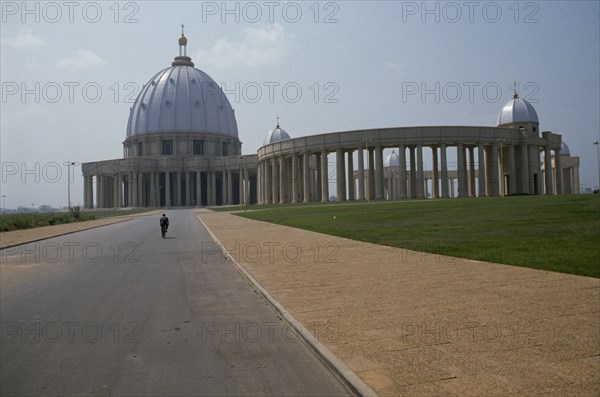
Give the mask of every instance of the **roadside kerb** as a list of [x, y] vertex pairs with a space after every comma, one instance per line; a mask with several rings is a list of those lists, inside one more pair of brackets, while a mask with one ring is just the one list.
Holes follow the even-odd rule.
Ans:
[[223, 249], [223, 245], [199, 216], [197, 214], [197, 218], [205, 228], [213, 240], [220, 246], [223, 253], [233, 263], [236, 268], [261, 294], [284, 320], [296, 333], [299, 337], [317, 356], [344, 384], [351, 392], [359, 396], [372, 397], [378, 396], [376, 392], [372, 389], [338, 358], [325, 346], [317, 340], [314, 335], [297, 320], [258, 283], [230, 254], [227, 250]]

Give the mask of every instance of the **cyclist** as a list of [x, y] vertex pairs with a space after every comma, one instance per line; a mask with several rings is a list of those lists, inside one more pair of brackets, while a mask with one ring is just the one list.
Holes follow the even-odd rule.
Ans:
[[166, 216], [164, 213], [160, 219], [161, 233], [163, 239], [168, 229], [169, 224], [169, 220]]

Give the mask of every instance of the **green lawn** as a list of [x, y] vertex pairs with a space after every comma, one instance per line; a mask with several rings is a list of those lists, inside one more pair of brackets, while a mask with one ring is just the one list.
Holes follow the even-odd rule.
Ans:
[[600, 195], [570, 195], [566, 196], [530, 196], [466, 199], [330, 204], [266, 209], [238, 215], [251, 218], [368, 242], [440, 254], [590, 276], [600, 278]]

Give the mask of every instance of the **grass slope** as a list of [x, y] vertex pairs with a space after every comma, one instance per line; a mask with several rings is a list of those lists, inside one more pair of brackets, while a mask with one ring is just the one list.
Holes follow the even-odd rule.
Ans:
[[434, 200], [333, 204], [299, 207], [288, 207], [238, 214], [246, 217], [362, 241], [432, 253], [583, 275], [600, 278], [600, 197], [596, 195], [571, 195], [567, 196], [529, 196], [468, 199]]

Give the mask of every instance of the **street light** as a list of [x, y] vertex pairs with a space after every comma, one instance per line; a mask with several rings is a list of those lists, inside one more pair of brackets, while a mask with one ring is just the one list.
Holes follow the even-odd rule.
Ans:
[[597, 156], [598, 170], [598, 188], [600, 191], [600, 146], [598, 141], [597, 141], [593, 143], [596, 147]]
[[75, 165], [75, 162], [73, 162], [67, 161], [66, 166], [67, 164], [68, 174], [68, 209], [69, 213], [71, 209], [70, 192], [70, 171], [71, 165]]

